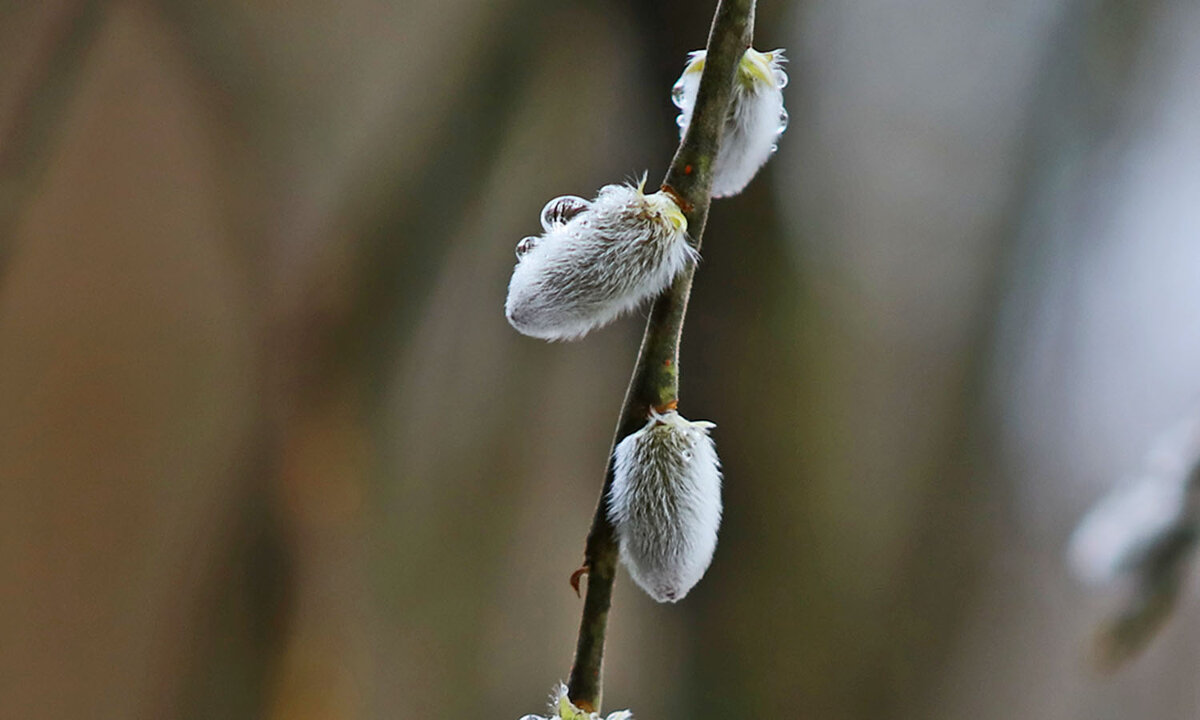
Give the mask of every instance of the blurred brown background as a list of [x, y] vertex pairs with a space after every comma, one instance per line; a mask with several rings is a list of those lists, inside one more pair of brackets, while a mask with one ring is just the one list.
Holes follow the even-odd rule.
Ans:
[[[576, 344], [543, 344], [511, 331], [501, 310], [516, 241], [535, 230], [542, 203], [642, 173], [661, 178], [677, 141], [669, 90], [687, 52], [704, 44], [712, 4], [488, 1], [0, 2], [0, 716], [7, 718], [514, 718], [535, 710], [569, 667], [580, 605], [565, 581], [578, 564], [641, 323], [631, 317]], [[1196, 718], [1200, 604], [1193, 596], [1147, 653], [1115, 678], [1092, 674], [1083, 653], [1097, 606], [1063, 571], [1062, 545], [1081, 511], [1137, 465], [1154, 435], [1197, 405], [1200, 370], [1200, 5], [1191, 0], [921, 0], [910, 2], [762, 2], [756, 45], [789, 48], [791, 125], [775, 158], [744, 195], [714, 204], [682, 352], [683, 413], [713, 421], [726, 476], [726, 516], [713, 568], [681, 605], [659, 607], [620, 576], [610, 626], [605, 704], [652, 718]]]

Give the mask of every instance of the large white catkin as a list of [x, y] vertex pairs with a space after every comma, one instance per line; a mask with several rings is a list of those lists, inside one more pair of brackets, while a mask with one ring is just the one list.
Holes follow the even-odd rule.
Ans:
[[675, 602], [683, 598], [705, 573], [714, 553], [721, 516], [721, 475], [715, 447], [709, 433], [713, 423], [686, 421], [675, 410], [660, 414], [655, 412], [644, 427], [620, 441], [614, 453], [613, 482], [607, 498], [607, 512], [619, 542], [621, 560], [636, 583], [658, 602]]
[[572, 340], [608, 323], [666, 289], [678, 274], [698, 258], [688, 241], [686, 219], [674, 200], [664, 191], [645, 195], [640, 186], [610, 185], [603, 187], [593, 202], [569, 195], [551, 200], [542, 211], [543, 236], [524, 238], [517, 247], [518, 261], [511, 277], [505, 309], [510, 325], [525, 335], [550, 340]]
[[[787, 83], [787, 76], [781, 66], [786, 62], [782, 48], [763, 54], [750, 47], [740, 61], [731, 99], [730, 111], [713, 171], [714, 175], [712, 196], [718, 198], [732, 196], [741, 192], [775, 151], [778, 139], [787, 126], [787, 114], [784, 108], [782, 89]], [[672, 98], [681, 112], [677, 119], [682, 138], [691, 119], [706, 55], [704, 50], [691, 52], [681, 76], [673, 88]]]

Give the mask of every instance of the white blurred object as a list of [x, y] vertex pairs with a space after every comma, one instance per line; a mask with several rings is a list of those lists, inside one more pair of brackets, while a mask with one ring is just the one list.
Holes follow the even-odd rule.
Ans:
[[1191, 417], [1162, 435], [1147, 456], [1145, 475], [1114, 490], [1089, 511], [1073, 533], [1068, 550], [1068, 560], [1074, 573], [1085, 583], [1095, 586], [1110, 583], [1125, 575], [1153, 570], [1152, 566], [1180, 543], [1190, 546], [1194, 541], [1196, 527], [1200, 520], [1200, 495], [1196, 486], [1200, 459], [1200, 421]]
[[1151, 476], [1142, 477], [1112, 492], [1088, 512], [1072, 535], [1068, 551], [1068, 559], [1072, 570], [1081, 581], [1093, 586], [1104, 585], [1140, 568], [1154, 555], [1157, 548], [1183, 527], [1192, 522], [1185, 510], [1187, 494], [1186, 483], [1179, 478]]
[[1096, 659], [1103, 668], [1114, 669], [1141, 651], [1170, 616], [1178, 598], [1181, 582], [1195, 549], [1200, 516], [1198, 485], [1200, 478], [1200, 424], [1192, 418], [1166, 433], [1147, 457], [1147, 474], [1105, 496], [1085, 517], [1072, 536], [1067, 559], [1078, 578], [1091, 585], [1120, 590], [1114, 608], [1100, 624], [1096, 636]]

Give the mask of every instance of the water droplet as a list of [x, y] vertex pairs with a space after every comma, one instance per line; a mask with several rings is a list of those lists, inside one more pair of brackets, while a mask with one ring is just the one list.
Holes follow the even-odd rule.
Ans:
[[770, 151], [771, 154], [775, 154], [778, 150], [778, 145], [776, 144], [772, 144]]
[[529, 236], [522, 239], [516, 246], [516, 257], [520, 260], [536, 246], [540, 239], [539, 237], [533, 236]]
[[677, 115], [676, 122], [677, 126], [681, 129], [685, 128], [689, 119], [683, 114]]
[[681, 77], [675, 84], [672, 89], [671, 95], [673, 104], [677, 107], [682, 109], [684, 107], [685, 97], [685, 85], [684, 81]]
[[574, 217], [585, 210], [590, 206], [590, 202], [577, 196], [560, 196], [549, 201], [542, 210], [540, 221], [545, 230], [549, 231], [568, 222]]
[[788, 86], [789, 78], [786, 72], [781, 69], [777, 69], [775, 72], [776, 78], [776, 84], [777, 88], [782, 89]]
[[777, 136], [782, 135], [787, 128], [789, 123], [789, 115], [786, 109], [781, 108], [779, 119], [779, 124], [776, 133]]

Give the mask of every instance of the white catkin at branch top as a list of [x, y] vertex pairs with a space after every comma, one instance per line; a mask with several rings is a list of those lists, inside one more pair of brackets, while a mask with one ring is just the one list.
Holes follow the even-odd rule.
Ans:
[[646, 426], [622, 440], [614, 451], [613, 482], [607, 499], [608, 515], [619, 541], [621, 560], [636, 583], [657, 602], [675, 602], [683, 598], [705, 573], [714, 553], [721, 516], [721, 475], [715, 447], [709, 433], [713, 423], [687, 421], [675, 411], [653, 413]]
[[[584, 711], [570, 702], [567, 693], [567, 687], [560, 682], [552, 692], [549, 705], [550, 716], [530, 715], [523, 716], [520, 720], [601, 720], [598, 713]], [[609, 714], [604, 720], [632, 720], [633, 716], [629, 710], [621, 710]]]
[[[730, 197], [742, 191], [776, 150], [779, 137], [787, 127], [788, 116], [784, 106], [782, 91], [789, 79], [781, 66], [786, 62], [782, 48], [764, 53], [749, 48], [739, 63], [732, 93], [730, 110], [713, 170], [712, 198]], [[707, 53], [701, 50], [690, 53], [684, 71], [672, 90], [672, 100], [681, 111], [677, 119], [682, 138], [690, 122]]]
[[603, 187], [593, 202], [569, 195], [551, 200], [542, 211], [543, 236], [525, 238], [517, 247], [518, 262], [511, 277], [505, 309], [510, 325], [525, 335], [550, 340], [574, 340], [608, 323], [666, 289], [677, 275], [699, 258], [688, 242], [686, 218], [673, 198], [663, 191], [645, 194], [642, 186], [610, 185]]

